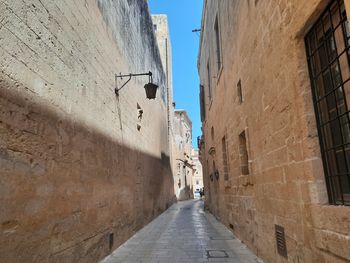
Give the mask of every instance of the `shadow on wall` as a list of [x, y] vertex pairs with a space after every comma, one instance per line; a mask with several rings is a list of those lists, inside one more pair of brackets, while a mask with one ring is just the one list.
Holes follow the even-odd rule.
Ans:
[[172, 191], [174, 183], [171, 171], [169, 157], [163, 153], [160, 159], [126, 147], [98, 132], [88, 127], [84, 127], [61, 116], [52, 111], [10, 91], [17, 88], [1, 80], [0, 85], [0, 247], [0, 257], [5, 262], [97, 262], [125, 241], [134, 233], [171, 205], [176, 200]]

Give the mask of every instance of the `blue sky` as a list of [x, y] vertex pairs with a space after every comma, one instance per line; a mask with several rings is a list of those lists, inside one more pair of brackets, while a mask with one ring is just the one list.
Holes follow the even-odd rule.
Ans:
[[168, 16], [170, 31], [170, 36], [172, 45], [173, 71], [174, 97], [177, 109], [184, 109], [188, 112], [193, 124], [193, 145], [197, 147], [196, 137], [201, 135], [201, 130], [199, 98], [199, 79], [197, 69], [197, 58], [199, 46], [199, 33], [192, 33], [193, 29], [200, 28], [202, 11], [202, 0], [149, 0], [150, 9], [152, 14], [165, 14]]

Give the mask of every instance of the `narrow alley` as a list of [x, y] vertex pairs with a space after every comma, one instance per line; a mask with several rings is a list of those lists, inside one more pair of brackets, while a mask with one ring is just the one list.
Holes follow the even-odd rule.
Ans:
[[350, 0], [172, 0], [0, 0], [0, 263], [194, 263], [215, 262], [250, 263], [350, 263], [350, 25], [347, 16], [350, 12]]
[[175, 263], [179, 262], [184, 263], [219, 262], [242, 263], [257, 263], [262, 262], [223, 225], [219, 222], [209, 213], [204, 211], [203, 206], [203, 201], [197, 200], [178, 202], [136, 234], [128, 241], [100, 263], [104, 263], [170, 263]]

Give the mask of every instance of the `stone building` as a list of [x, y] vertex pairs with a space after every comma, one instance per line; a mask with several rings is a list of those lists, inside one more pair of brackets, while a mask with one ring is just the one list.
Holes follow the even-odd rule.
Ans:
[[347, 16], [350, 12], [350, 0], [304, 1], [299, 0], [259, 1], [205, 0], [202, 21], [201, 47], [198, 62], [201, 85], [200, 93], [203, 135], [200, 142], [200, 156], [204, 169], [204, 179], [207, 207], [265, 262], [350, 262], [350, 187], [349, 183], [350, 163], [348, 103], [349, 99], [349, 42], [350, 32]]
[[193, 165], [192, 178], [193, 194], [197, 191], [201, 190], [204, 186], [203, 182], [203, 178], [202, 165], [199, 159], [199, 153], [197, 149], [192, 148], [191, 155], [191, 164]]
[[192, 140], [192, 123], [190, 119], [185, 110], [175, 110], [174, 127], [174, 140], [173, 151], [175, 163], [174, 168], [174, 187], [176, 196], [178, 200], [184, 200], [188, 199], [192, 197], [192, 178], [193, 166], [191, 162]]
[[[96, 262], [108, 254], [175, 201], [173, 177], [170, 164], [168, 110], [169, 103], [168, 72], [163, 67], [146, 0], [111, 1], [99, 0], [56, 1], [52, 0], [42, 1], [13, 0], [0, 2], [0, 231], [0, 262]], [[153, 82], [159, 85], [156, 100], [147, 100], [143, 86], [150, 81], [148, 76], [134, 77], [116, 96], [115, 87], [120, 88], [129, 78], [116, 79], [115, 74], [153, 72]]]
[[152, 15], [153, 26], [157, 41], [161, 59], [164, 71], [166, 76], [167, 98], [167, 107], [168, 129], [168, 140], [170, 156], [172, 171], [174, 171], [174, 165], [176, 161], [172, 153], [173, 149], [172, 148], [174, 144], [174, 111], [175, 111], [173, 99], [173, 92], [172, 59], [172, 51], [170, 34], [167, 15], [162, 14]]

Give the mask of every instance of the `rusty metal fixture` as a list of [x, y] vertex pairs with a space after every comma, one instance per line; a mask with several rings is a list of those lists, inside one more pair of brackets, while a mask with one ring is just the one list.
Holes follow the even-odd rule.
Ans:
[[215, 147], [211, 147], [208, 152], [211, 156], [214, 156], [216, 152]]
[[147, 72], [149, 73], [142, 73], [134, 74], [132, 73], [124, 75], [120, 74], [119, 75], [115, 75], [116, 83], [117, 85], [117, 80], [118, 78], [123, 79], [124, 77], [128, 77], [128, 80], [122, 84], [122, 85], [119, 89], [116, 85], [115, 92], [115, 93], [118, 97], [119, 95], [119, 91], [127, 85], [130, 81], [132, 77], [145, 76], [149, 76], [149, 83], [145, 84], [144, 89], [145, 87], [146, 97], [149, 99], [155, 99], [158, 87], [158, 85], [154, 84], [153, 81], [153, 75], [151, 71]]
[[149, 99], [154, 99], [156, 98], [156, 94], [158, 87], [156, 84], [149, 82], [151, 83], [149, 83], [144, 86], [146, 93], [146, 97]]
[[190, 161], [187, 160], [179, 159], [175, 159], [183, 163], [183, 168], [187, 167], [193, 170], [196, 170], [194, 169], [195, 165], [188, 162]]

